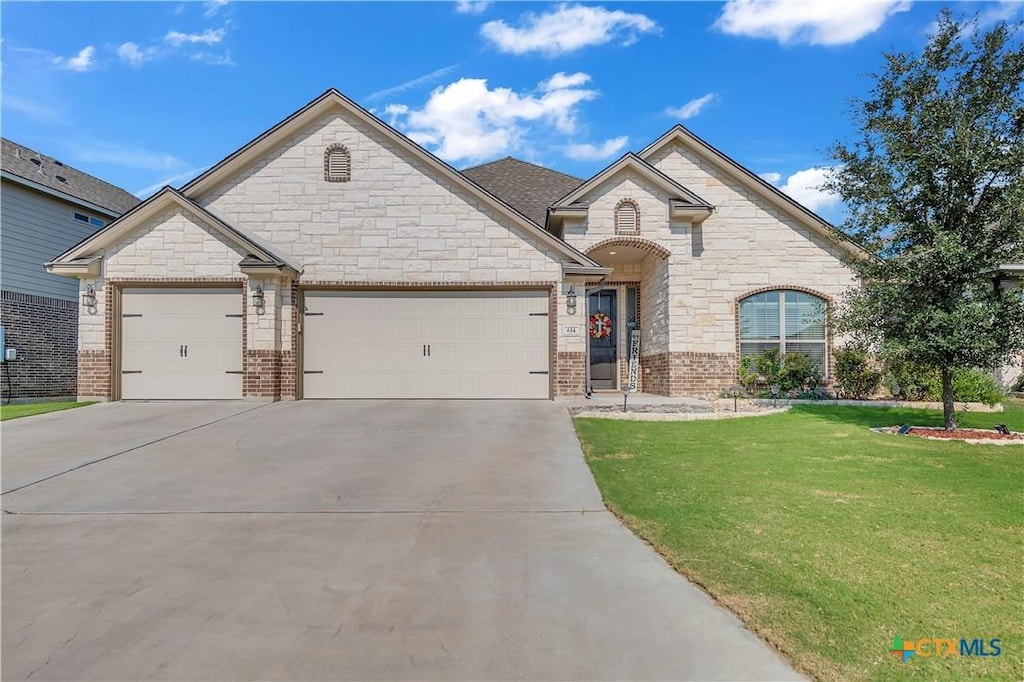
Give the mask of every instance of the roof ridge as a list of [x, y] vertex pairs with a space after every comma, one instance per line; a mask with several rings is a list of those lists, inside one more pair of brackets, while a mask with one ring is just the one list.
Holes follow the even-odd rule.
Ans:
[[460, 172], [470, 171], [501, 163], [502, 162], [510, 161], [541, 169], [548, 172], [557, 174], [581, 183], [586, 179], [577, 177], [556, 169], [551, 168], [547, 166], [522, 159], [507, 154], [505, 157], [460, 169]]

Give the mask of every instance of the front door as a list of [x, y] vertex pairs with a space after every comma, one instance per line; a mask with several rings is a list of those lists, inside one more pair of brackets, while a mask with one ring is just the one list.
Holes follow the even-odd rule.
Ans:
[[589, 314], [588, 323], [590, 378], [591, 390], [614, 389], [618, 386], [618, 367], [616, 326], [617, 312], [617, 291], [613, 289], [603, 289], [589, 295]]

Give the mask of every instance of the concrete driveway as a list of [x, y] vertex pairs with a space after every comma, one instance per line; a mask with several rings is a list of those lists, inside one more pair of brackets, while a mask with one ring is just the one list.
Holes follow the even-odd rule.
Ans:
[[3, 428], [2, 617], [3, 679], [375, 680], [610, 679], [800, 679], [771, 650], [672, 569], [605, 511], [563, 407], [547, 402], [447, 401], [306, 401], [291, 403], [166, 403], [102, 405], [9, 422]]

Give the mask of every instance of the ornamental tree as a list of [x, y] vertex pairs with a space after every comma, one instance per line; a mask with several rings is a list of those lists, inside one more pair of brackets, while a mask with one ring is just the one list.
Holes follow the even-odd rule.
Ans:
[[848, 260], [864, 284], [848, 294], [837, 312], [836, 328], [880, 350], [882, 356], [898, 356], [941, 371], [945, 428], [956, 429], [951, 371], [957, 368], [994, 368], [1024, 349], [1024, 298], [997, 286], [998, 265], [1024, 261], [1024, 56], [1022, 24], [1009, 25], [1003, 22], [983, 33], [975, 20], [959, 21], [943, 9], [934, 34], [920, 55], [885, 54], [885, 68], [874, 76], [869, 96], [852, 102], [852, 113], [858, 129], [852, 140], [835, 143], [831, 151], [839, 166], [825, 186], [841, 195], [850, 213], [841, 230], [864, 246], [871, 257]]

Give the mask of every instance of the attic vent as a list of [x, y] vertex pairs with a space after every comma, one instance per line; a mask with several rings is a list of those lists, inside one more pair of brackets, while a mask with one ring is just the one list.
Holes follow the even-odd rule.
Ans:
[[60, 175], [56, 175], [55, 178], [59, 181], [67, 184], [67, 180], [65, 176]]
[[32, 157], [31, 162], [38, 166], [42, 166], [42, 162], [41, 159], [37, 158], [33, 158]]
[[615, 213], [615, 233], [618, 235], [640, 235], [639, 214], [639, 209], [637, 203], [630, 199], [624, 199], [616, 206]]
[[345, 146], [340, 144], [331, 144], [325, 151], [324, 170], [325, 176], [325, 180], [329, 182], [348, 182], [351, 178], [351, 157], [349, 152]]
[[54, 163], [59, 166], [62, 167], [64, 167], [64, 163], [58, 160], [54, 160]]

